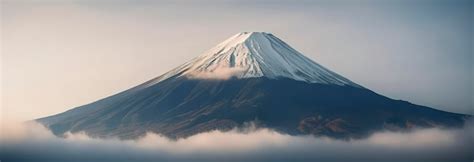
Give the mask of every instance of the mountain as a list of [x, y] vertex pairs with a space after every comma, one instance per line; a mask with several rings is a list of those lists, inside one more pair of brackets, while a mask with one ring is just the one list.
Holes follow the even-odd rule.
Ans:
[[270, 128], [283, 133], [294, 135], [309, 134], [344, 139], [365, 137], [376, 131], [385, 130], [405, 131], [415, 128], [444, 127], [462, 127], [468, 115], [447, 112], [398, 100], [394, 100], [378, 94], [351, 81], [327, 69], [306, 57], [272, 34], [261, 32], [243, 32], [233, 36], [208, 51], [186, 63], [156, 78], [125, 91], [83, 106], [55, 115], [37, 120], [59, 136], [69, 131], [74, 132], [84, 131], [92, 136], [103, 137], [136, 138], [148, 132], [160, 133], [171, 138], [181, 138], [216, 129], [225, 131], [243, 125], [248, 122], [256, 122], [259, 126]]

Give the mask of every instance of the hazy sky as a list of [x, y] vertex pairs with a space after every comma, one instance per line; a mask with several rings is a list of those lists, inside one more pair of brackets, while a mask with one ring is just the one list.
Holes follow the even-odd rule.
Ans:
[[221, 1], [215, 0], [200, 1], [182, 0], [175, 1], [127, 0], [3, 0], [1, 8], [1, 107], [2, 120], [28, 120], [53, 114], [100, 99], [131, 87], [157, 76], [196, 56], [234, 34], [244, 31], [264, 31], [272, 33], [320, 64], [378, 93], [394, 98], [453, 112], [473, 113], [473, 28], [474, 14], [472, 1], [395, 0], [391, 1], [342, 1], [246, 0], [242, 1], [232, 0]]

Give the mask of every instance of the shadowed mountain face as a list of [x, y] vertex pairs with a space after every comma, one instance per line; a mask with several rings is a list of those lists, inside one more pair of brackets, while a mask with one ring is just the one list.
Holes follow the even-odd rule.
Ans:
[[[199, 57], [155, 79], [133, 88], [90, 104], [75, 108], [60, 114], [36, 120], [52, 130], [55, 134], [60, 135], [68, 131], [75, 132], [84, 131], [93, 136], [104, 137], [136, 138], [148, 132], [156, 132], [172, 138], [181, 138], [216, 129], [225, 131], [243, 125], [247, 122], [256, 122], [259, 126], [274, 129], [280, 132], [294, 135], [309, 134], [344, 139], [365, 137], [373, 132], [387, 129], [401, 131], [421, 127], [460, 127], [469, 116], [441, 111], [385, 97], [360, 86], [326, 69], [303, 56], [274, 36], [266, 33], [242, 33], [232, 37]], [[226, 68], [231, 68], [224, 71], [229, 78], [215, 77], [215, 72]]]
[[395, 130], [404, 130], [416, 127], [458, 127], [463, 125], [464, 115], [445, 112], [426, 107], [411, 104], [404, 101], [393, 100], [377, 94], [369, 90], [360, 88], [309, 83], [287, 79], [280, 79], [276, 80], [261, 78], [218, 80], [194, 80], [175, 78], [171, 78], [145, 89], [133, 89], [87, 105], [76, 108], [61, 114], [37, 120], [50, 128], [54, 133], [59, 135], [67, 131], [75, 132], [80, 131], [85, 131], [91, 135], [100, 137], [117, 136], [123, 138], [135, 138], [149, 131], [163, 134], [169, 137], [184, 137], [216, 129], [227, 130], [250, 121], [255, 121], [262, 126], [271, 128], [284, 133], [295, 134], [309, 134], [339, 138], [360, 138], [366, 136], [375, 131], [386, 129]]

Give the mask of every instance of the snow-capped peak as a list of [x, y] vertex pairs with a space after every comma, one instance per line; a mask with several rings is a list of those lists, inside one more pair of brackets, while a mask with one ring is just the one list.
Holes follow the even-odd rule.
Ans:
[[357, 87], [362, 87], [347, 79], [325, 68], [313, 61], [303, 55], [278, 38], [269, 33], [261, 32], [242, 32], [231, 37], [192, 60], [153, 80], [155, 83], [173, 76], [207, 79], [226, 79], [231, 77], [240, 78], [247, 78], [266, 77], [271, 79], [286, 78], [313, 83], [343, 85]]

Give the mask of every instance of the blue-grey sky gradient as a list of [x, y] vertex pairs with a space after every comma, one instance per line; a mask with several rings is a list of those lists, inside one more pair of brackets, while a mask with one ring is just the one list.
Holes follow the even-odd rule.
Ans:
[[242, 0], [169, 1], [137, 0], [4, 0], [1, 7], [2, 118], [27, 120], [53, 114], [100, 99], [131, 87], [161, 74], [196, 56], [234, 34], [243, 31], [264, 31], [272, 33], [320, 64], [376, 92], [395, 99], [399, 99], [448, 111], [473, 114], [473, 24], [474, 18], [473, 1], [447, 0], [338, 1]]

